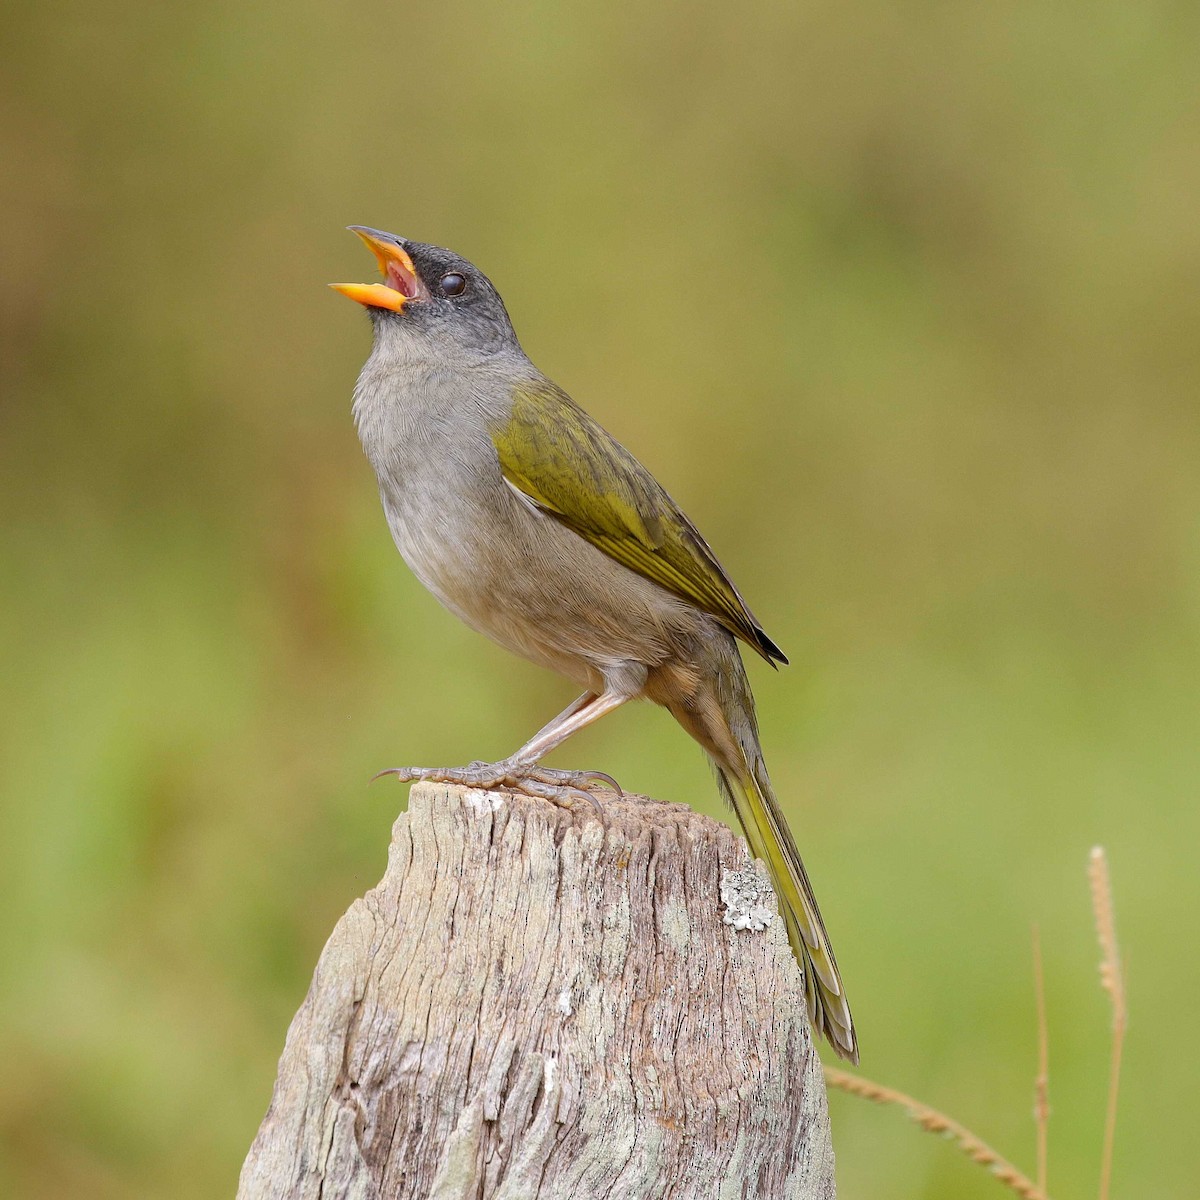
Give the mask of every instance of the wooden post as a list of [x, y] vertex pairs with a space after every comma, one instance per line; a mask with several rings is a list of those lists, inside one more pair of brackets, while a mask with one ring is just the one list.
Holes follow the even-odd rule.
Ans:
[[518, 795], [418, 783], [394, 829], [385, 878], [342, 917], [321, 955], [309, 993], [290, 1026], [270, 1107], [242, 1170], [238, 1200], [719, 1200], [833, 1200], [833, 1161], [823, 1079], [806, 1018], [802, 982], [764, 875], [730, 829], [681, 805], [610, 794], [570, 811]]

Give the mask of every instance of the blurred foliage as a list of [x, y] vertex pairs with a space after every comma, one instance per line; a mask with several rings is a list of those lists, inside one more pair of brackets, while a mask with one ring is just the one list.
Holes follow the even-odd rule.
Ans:
[[[380, 766], [503, 755], [569, 698], [569, 686], [507, 656], [440, 611], [395, 556], [349, 418], [349, 391], [369, 341], [365, 318], [323, 283], [370, 277], [370, 260], [342, 226], [359, 221], [456, 247], [496, 278], [531, 355], [647, 462], [701, 525], [794, 665], [777, 676], [754, 666], [768, 754], [816, 881], [860, 1020], [865, 1071], [953, 1112], [1031, 1170], [1035, 1039], [1028, 928], [1042, 923], [1051, 1021], [1051, 1189], [1059, 1198], [1089, 1194], [1099, 1153], [1108, 1013], [1098, 984], [1083, 867], [1093, 841], [1110, 848], [1132, 1005], [1114, 1193], [1177, 1196], [1194, 1189], [1189, 1108], [1200, 1044], [1185, 998], [1199, 993], [1199, 673], [1200, 110], [1194, 93], [1200, 13], [1167, 0], [1021, 4], [648, 3], [362, 4], [20, 0], [6, 7], [0, 94], [0, 664], [0, 1058], [0, 1193], [29, 1199], [227, 1196], [266, 1103], [284, 1033], [331, 923], [379, 874], [401, 791], [364, 782]], [[987, 1197], [997, 1185], [892, 1115], [833, 1097], [843, 1197]], [[701, 753], [660, 711], [618, 712], [556, 757], [718, 811]]]

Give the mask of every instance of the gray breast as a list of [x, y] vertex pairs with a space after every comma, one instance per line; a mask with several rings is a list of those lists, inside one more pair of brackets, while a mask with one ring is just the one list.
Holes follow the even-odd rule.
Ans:
[[578, 679], [589, 680], [593, 664], [628, 658], [651, 664], [670, 653], [671, 631], [694, 622], [696, 613], [663, 589], [624, 567], [533, 505], [505, 482], [488, 428], [498, 418], [496, 392], [508, 395], [507, 386], [480, 387], [480, 375], [405, 370], [402, 388], [395, 372], [368, 361], [356, 388], [354, 412], [362, 443], [377, 475], [386, 516], [397, 547], [416, 576], [448, 608], [467, 623], [517, 653]]

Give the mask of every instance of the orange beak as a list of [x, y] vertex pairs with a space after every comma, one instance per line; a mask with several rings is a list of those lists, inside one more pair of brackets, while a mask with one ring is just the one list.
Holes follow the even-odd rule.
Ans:
[[428, 291], [418, 274], [409, 255], [393, 236], [367, 227], [349, 226], [350, 230], [358, 235], [375, 256], [386, 283], [380, 284], [330, 284], [333, 289], [365, 306], [400, 312], [410, 301], [428, 299]]

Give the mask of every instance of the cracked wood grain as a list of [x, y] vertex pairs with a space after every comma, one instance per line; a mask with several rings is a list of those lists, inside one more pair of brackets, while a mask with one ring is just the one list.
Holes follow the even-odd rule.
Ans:
[[833, 1161], [823, 1079], [808, 1029], [801, 978], [778, 919], [738, 929], [724, 919], [722, 879], [751, 868], [744, 843], [723, 825], [681, 806], [634, 796], [602, 796], [599, 810], [566, 810], [524, 796], [418, 783], [394, 829], [385, 878], [340, 919], [321, 956], [309, 991], [288, 1032], [271, 1103], [242, 1170], [240, 1200], [833, 1200]]

